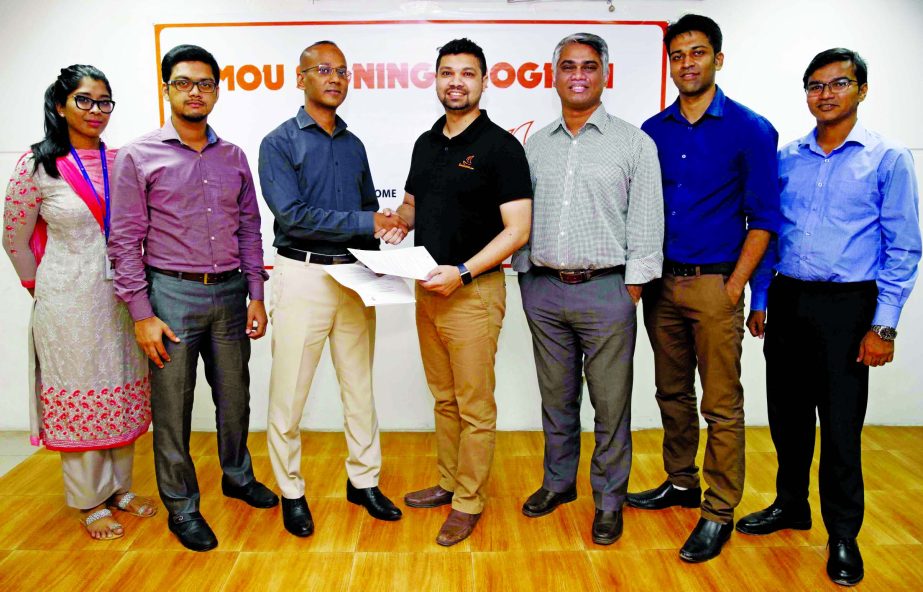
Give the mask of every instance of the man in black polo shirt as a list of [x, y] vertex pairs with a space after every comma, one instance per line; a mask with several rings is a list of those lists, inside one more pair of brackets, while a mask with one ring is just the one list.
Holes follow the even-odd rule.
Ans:
[[[457, 39], [440, 48], [436, 66], [436, 92], [447, 113], [431, 129], [420, 136], [414, 147], [404, 201], [396, 213], [416, 232], [415, 244], [425, 246], [439, 264], [417, 287], [416, 319], [421, 352], [428, 383], [435, 400], [435, 420], [439, 481], [436, 486], [405, 495], [407, 506], [426, 508], [452, 504], [452, 510], [435, 540], [447, 547], [469, 537], [484, 507], [485, 487], [493, 457], [496, 418], [494, 360], [505, 307], [506, 289], [501, 263], [528, 240], [531, 220], [531, 181], [523, 147], [513, 136], [492, 122], [479, 107], [480, 96], [487, 83], [486, 61], [482, 49], [469, 39]], [[399, 228], [382, 234], [389, 243], [400, 242], [403, 236]]]

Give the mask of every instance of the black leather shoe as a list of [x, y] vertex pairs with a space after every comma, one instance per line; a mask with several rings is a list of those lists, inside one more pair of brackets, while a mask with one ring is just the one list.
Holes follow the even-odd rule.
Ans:
[[801, 509], [774, 503], [763, 510], [752, 513], [740, 519], [736, 525], [736, 530], [742, 533], [750, 535], [764, 535], [785, 529], [808, 530], [813, 526], [809, 506], [805, 503]]
[[577, 499], [576, 487], [572, 486], [561, 493], [552, 492], [542, 487], [532, 494], [523, 505], [522, 512], [526, 517], [538, 517], [547, 515], [554, 511], [559, 505], [571, 502]]
[[855, 538], [843, 538], [835, 539], [831, 538], [828, 542], [829, 559], [826, 566], [827, 574], [834, 583], [844, 586], [852, 586], [857, 584], [863, 579], [864, 573], [863, 561]]
[[594, 543], [602, 545], [611, 545], [621, 537], [623, 529], [622, 511], [605, 511], [597, 509], [595, 513], [592, 529], [592, 538]]
[[225, 496], [241, 500], [254, 507], [259, 508], [270, 508], [276, 506], [279, 502], [279, 498], [271, 490], [261, 483], [254, 479], [248, 485], [240, 487], [230, 483], [226, 476], [222, 476], [222, 491]]
[[218, 546], [217, 538], [201, 514], [196, 513], [172, 515], [168, 517], [168, 528], [178, 538], [182, 545], [191, 550], [201, 552], [210, 550]]
[[402, 512], [381, 492], [377, 486], [368, 488], [359, 489], [354, 487], [349, 480], [347, 480], [346, 489], [346, 495], [348, 502], [365, 507], [369, 514], [374, 518], [386, 521], [395, 521], [401, 518]]
[[723, 524], [701, 517], [697, 524], [680, 551], [680, 558], [688, 562], [697, 563], [709, 560], [719, 555], [723, 545], [730, 537], [734, 527], [732, 522]]
[[666, 481], [656, 488], [638, 493], [628, 493], [626, 500], [629, 506], [640, 509], [655, 510], [663, 509], [674, 506], [679, 506], [687, 508], [696, 508], [700, 506], [702, 492], [700, 487], [683, 490], [676, 489], [670, 481]]
[[288, 532], [296, 536], [303, 537], [308, 537], [314, 532], [314, 522], [304, 495], [302, 497], [295, 499], [282, 498], [282, 513], [284, 526]]

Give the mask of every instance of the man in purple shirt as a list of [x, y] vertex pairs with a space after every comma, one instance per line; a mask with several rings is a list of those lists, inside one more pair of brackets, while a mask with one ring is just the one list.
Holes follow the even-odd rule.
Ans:
[[198, 46], [182, 45], [171, 49], [162, 60], [163, 94], [172, 111], [165, 125], [122, 148], [115, 162], [113, 180], [112, 225], [109, 252], [114, 264], [115, 294], [126, 303], [135, 322], [136, 340], [151, 360], [155, 469], [160, 496], [169, 513], [168, 526], [185, 547], [202, 552], [217, 547], [217, 539], [199, 512], [200, 494], [188, 445], [198, 357], [201, 353], [216, 409], [218, 448], [224, 495], [242, 500], [255, 507], [266, 508], [277, 505], [278, 497], [255, 479], [247, 444], [249, 416], [249, 339], [259, 339], [265, 332], [267, 319], [263, 303], [263, 283], [267, 276], [263, 268], [260, 219], [251, 173], [245, 155], [238, 147], [219, 139], [206, 121], [218, 97], [219, 67], [213, 55]]

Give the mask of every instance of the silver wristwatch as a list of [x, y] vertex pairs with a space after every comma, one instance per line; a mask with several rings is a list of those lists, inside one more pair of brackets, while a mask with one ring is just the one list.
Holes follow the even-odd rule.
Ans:
[[878, 335], [882, 340], [887, 341], [894, 341], [897, 336], [897, 332], [895, 328], [887, 326], [881, 325], [871, 325], [871, 331]]

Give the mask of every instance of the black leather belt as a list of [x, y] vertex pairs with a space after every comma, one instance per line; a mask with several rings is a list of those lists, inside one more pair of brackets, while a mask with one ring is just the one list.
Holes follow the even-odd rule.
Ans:
[[211, 285], [221, 283], [231, 279], [235, 277], [241, 273], [240, 269], [236, 269], [215, 273], [194, 273], [160, 269], [148, 266], [149, 270], [156, 273], [184, 280]]
[[687, 264], [665, 260], [663, 266], [663, 274], [684, 277], [714, 274], [727, 275], [732, 274], [736, 266], [736, 262], [730, 262], [696, 265], [698, 264]]
[[279, 247], [276, 252], [282, 256], [287, 258], [304, 262], [305, 261], [315, 264], [325, 265], [348, 264], [357, 262], [356, 258], [351, 254], [328, 255], [315, 253], [311, 253], [286, 247]]
[[533, 267], [534, 271], [539, 274], [552, 275], [558, 278], [562, 283], [571, 284], [578, 284], [586, 282], [594, 278], [611, 273], [619, 273], [624, 274], [625, 266], [617, 266], [609, 268], [581, 270], [561, 270], [545, 267]]

